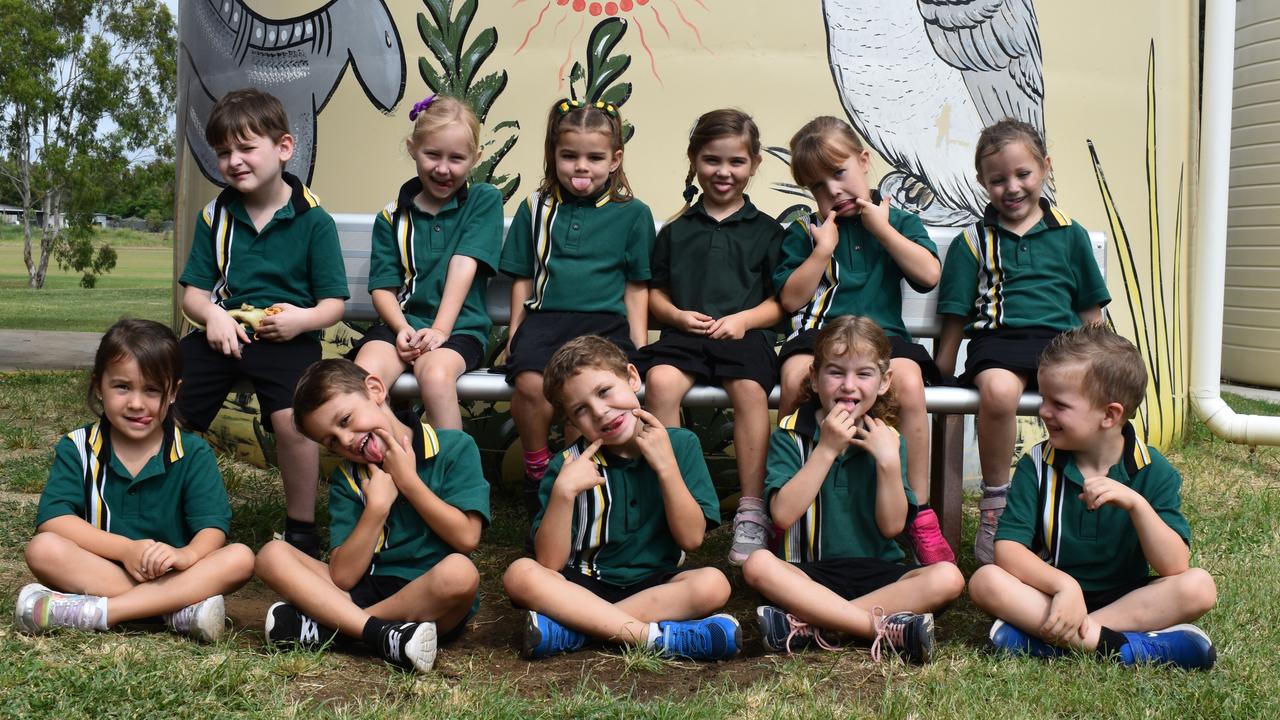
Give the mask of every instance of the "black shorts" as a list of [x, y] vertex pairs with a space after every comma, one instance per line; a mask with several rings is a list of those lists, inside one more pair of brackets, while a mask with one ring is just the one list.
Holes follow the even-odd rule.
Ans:
[[[925, 385], [936, 385], [941, 383], [941, 374], [929, 353], [923, 346], [894, 335], [887, 335], [891, 346], [891, 358], [904, 358], [914, 361], [920, 368], [922, 377]], [[779, 353], [779, 362], [784, 362], [792, 355], [804, 354], [813, 355], [820, 329], [808, 329], [784, 343]]]
[[795, 567], [801, 570], [812, 580], [847, 600], [851, 600], [861, 597], [900, 580], [906, 573], [924, 566], [882, 560], [874, 558], [837, 558], [818, 562], [794, 563]]
[[239, 378], [249, 378], [257, 396], [263, 426], [269, 432], [273, 432], [270, 414], [292, 407], [295, 388], [303, 372], [312, 364], [322, 358], [319, 340], [309, 336], [300, 336], [286, 342], [255, 341], [241, 347], [241, 359], [223, 355], [209, 346], [204, 332], [196, 330], [183, 337], [180, 342], [184, 365], [182, 384], [178, 394], [177, 405], [179, 416], [187, 427], [199, 431], [206, 431]]
[[630, 339], [630, 329], [625, 316], [608, 313], [529, 311], [510, 343], [510, 353], [504, 370], [508, 384], [514, 384], [515, 377], [522, 372], [529, 371], [542, 373], [552, 355], [567, 342], [575, 338], [587, 335], [598, 335], [614, 342], [630, 357], [635, 356], [636, 350]]
[[724, 380], [741, 379], [753, 380], [763, 387], [766, 394], [777, 384], [779, 361], [769, 334], [759, 330], [751, 330], [741, 339], [715, 339], [668, 330], [657, 342], [640, 349], [636, 354], [635, 363], [643, 378], [656, 365], [669, 365], [692, 375], [706, 384], [721, 385]]
[[659, 572], [648, 576], [634, 583], [623, 586], [612, 584], [584, 574], [575, 567], [565, 567], [559, 572], [565, 579], [574, 584], [585, 588], [611, 604], [616, 604], [640, 592], [666, 583], [678, 573], [672, 572]]
[[1144, 578], [1101, 590], [1087, 591], [1082, 592], [1088, 613], [1092, 613], [1115, 602], [1124, 596], [1136, 590], [1146, 586], [1158, 578], [1158, 576], [1149, 576]]
[[[473, 336], [464, 334], [452, 334], [440, 345], [438, 349], [449, 349], [461, 356], [464, 361], [464, 372], [469, 372], [479, 368], [484, 359], [484, 344]], [[354, 361], [360, 350], [366, 343], [377, 341], [388, 343], [395, 349], [396, 334], [385, 324], [379, 321], [370, 326], [363, 336], [346, 355], [347, 359]]]
[[[348, 593], [352, 602], [362, 609], [372, 606], [400, 592], [410, 581], [397, 576], [365, 574]], [[461, 636], [465, 631], [467, 623], [475, 613], [475, 607], [465, 618], [449, 631], [438, 636], [438, 642], [443, 643], [450, 642]]]
[[965, 369], [959, 380], [962, 385], [973, 386], [977, 374], [985, 370], [995, 368], [1008, 370], [1017, 374], [1026, 381], [1028, 391], [1038, 390], [1037, 374], [1040, 356], [1049, 343], [1061, 332], [1046, 328], [1007, 328], [992, 331], [982, 331], [974, 334], [968, 341]]

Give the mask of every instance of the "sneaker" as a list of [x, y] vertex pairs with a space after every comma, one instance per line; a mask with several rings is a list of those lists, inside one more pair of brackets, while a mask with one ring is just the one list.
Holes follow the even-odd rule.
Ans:
[[1172, 665], [1189, 670], [1207, 670], [1213, 666], [1216, 660], [1216, 651], [1208, 636], [1199, 628], [1190, 624], [1182, 624], [1154, 632], [1122, 632], [1128, 642], [1119, 652], [1120, 660], [1123, 664], [1132, 665], [1151, 663]]
[[173, 631], [209, 643], [216, 641], [225, 628], [225, 603], [222, 595], [216, 595], [163, 616], [165, 624]]
[[381, 633], [380, 640], [379, 654], [388, 663], [406, 670], [415, 670], [422, 673], [427, 673], [432, 669], [437, 653], [437, 634], [435, 622], [407, 622], [388, 625]]
[[264, 624], [264, 628], [268, 643], [273, 646], [291, 646], [307, 650], [318, 650], [334, 642], [337, 635], [336, 631], [323, 626], [288, 603], [284, 602], [277, 602], [268, 608]]
[[979, 525], [975, 538], [975, 557], [980, 565], [990, 564], [994, 562], [994, 543], [999, 519], [1005, 508], [1008, 484], [996, 489], [984, 486], [983, 495], [979, 502]]
[[521, 655], [528, 659], [539, 659], [562, 653], [576, 651], [584, 646], [587, 638], [583, 633], [566, 627], [544, 615], [529, 610], [525, 630]]
[[955, 556], [950, 545], [942, 535], [937, 516], [932, 508], [923, 505], [918, 511], [909, 529], [909, 534], [917, 563], [927, 565], [943, 562], [955, 562]]
[[310, 557], [320, 560], [321, 552], [319, 537], [314, 531], [304, 530], [285, 530], [284, 532], [275, 534], [275, 539], [283, 540]]
[[738, 653], [741, 642], [741, 631], [738, 621], [726, 614], [718, 614], [703, 619], [688, 621], [664, 621], [657, 623], [661, 634], [657, 639], [655, 647], [662, 655], [669, 657], [684, 657], [695, 660], [720, 660], [732, 658]]
[[105, 618], [100, 617], [99, 602], [101, 598], [97, 596], [61, 593], [36, 583], [25, 585], [20, 591], [15, 606], [15, 621], [22, 631], [33, 634], [43, 633], [55, 628], [71, 628], [89, 631], [105, 629]]
[[827, 642], [821, 635], [819, 629], [774, 606], [758, 606], [757, 611], [757, 621], [764, 645], [769, 652], [785, 652], [790, 655], [796, 650], [805, 648], [815, 644], [826, 650], [837, 650], [835, 645]]
[[885, 616], [878, 606], [873, 612], [875, 619], [875, 637], [871, 649], [872, 659], [878, 662], [881, 657], [880, 648], [884, 642], [905, 661], [920, 664], [930, 661], [933, 647], [933, 615], [929, 613], [920, 614], [908, 612], [900, 612]]
[[1002, 620], [997, 619], [993, 624], [989, 632], [990, 642], [994, 650], [1017, 656], [1027, 656], [1045, 658], [1058, 657], [1069, 653], [1069, 650], [1048, 643]]
[[740, 505], [733, 521], [733, 539], [728, 555], [730, 565], [741, 566], [752, 552], [766, 548], [772, 533], [771, 522], [761, 503], [761, 508]]

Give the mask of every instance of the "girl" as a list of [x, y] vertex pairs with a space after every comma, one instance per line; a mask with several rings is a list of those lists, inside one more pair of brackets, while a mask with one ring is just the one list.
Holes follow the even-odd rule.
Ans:
[[409, 113], [415, 127], [405, 142], [418, 174], [402, 185], [396, 200], [388, 204], [374, 221], [368, 289], [381, 321], [373, 325], [353, 351], [354, 361], [390, 387], [407, 368], [416, 375], [428, 420], [436, 427], [461, 430], [462, 424], [455, 384], [459, 376], [481, 365], [491, 324], [484, 301], [486, 281], [496, 267], [502, 242], [502, 195], [493, 185], [478, 183], [468, 185], [467, 179], [478, 158], [479, 121], [465, 101], [435, 94], [416, 104]]
[[[751, 552], [764, 547], [772, 528], [762, 496], [769, 427], [768, 395], [778, 378], [774, 327], [783, 317], [781, 306], [773, 297], [772, 276], [783, 234], [776, 220], [758, 211], [743, 191], [761, 162], [759, 132], [752, 118], [739, 110], [723, 109], [702, 114], [691, 133], [687, 153], [689, 161], [685, 208], [656, 236], [648, 305], [651, 315], [666, 326], [660, 339], [640, 352], [636, 363], [646, 377], [647, 406], [666, 427], [679, 426], [681, 401], [696, 380], [723, 385], [734, 405], [734, 445], [741, 490], [728, 561], [740, 566]], [[703, 193], [696, 203], [688, 204], [696, 191], [692, 183], [695, 178]]]
[[542, 371], [551, 355], [568, 340], [593, 333], [614, 341], [629, 354], [647, 342], [647, 282], [650, 278], [649, 259], [654, 237], [654, 222], [648, 207], [633, 197], [623, 169], [623, 126], [617, 107], [607, 102], [586, 103], [567, 99], [555, 102], [549, 113], [546, 139], [544, 177], [538, 191], [518, 208], [503, 248], [500, 270], [514, 277], [511, 302], [510, 338], [506, 368], [507, 382], [515, 387], [510, 408], [524, 451], [526, 509], [531, 519], [538, 508], [538, 487], [551, 456], [547, 444], [553, 408], [543, 395]]
[[1041, 197], [1043, 185], [1052, 165], [1043, 140], [1034, 126], [1006, 119], [983, 130], [977, 144], [975, 161], [978, 179], [991, 197], [981, 222], [959, 235], [949, 248], [939, 292], [938, 309], [944, 320], [936, 349], [937, 365], [944, 375], [953, 375], [961, 337], [970, 337], [962, 383], [977, 387], [981, 398], [976, 420], [983, 486], [975, 554], [981, 564], [991, 563], [997, 521], [1004, 508], [1016, 435], [1016, 405], [1023, 391], [1035, 388], [1039, 355], [1055, 335], [1080, 324], [1101, 321], [1101, 308], [1111, 300], [1093, 255], [1087, 231]]
[[905, 455], [903, 440], [893, 428], [897, 409], [891, 341], [873, 319], [847, 315], [830, 321], [819, 333], [813, 348], [814, 357], [808, 380], [812, 398], [784, 420], [770, 438], [766, 492], [774, 522], [785, 529], [776, 556], [764, 549], [753, 553], [742, 568], [745, 581], [779, 607], [763, 606], [756, 610], [763, 640], [769, 651], [792, 650], [794, 641], [831, 647], [818, 631], [842, 633], [873, 641], [872, 654], [877, 660], [882, 640], [907, 661], [928, 662], [933, 640], [933, 613], [960, 596], [965, 582], [955, 564], [903, 565], [903, 552], [894, 541], [913, 512], [914, 497], [902, 471]]
[[106, 332], [97, 351], [86, 402], [100, 419], [69, 434], [56, 445], [54, 464], [38, 505], [36, 534], [25, 549], [27, 564], [40, 583], [23, 587], [16, 602], [16, 624], [26, 632], [37, 633], [60, 627], [102, 631], [120, 623], [161, 615], [170, 629], [204, 641], [214, 641], [225, 628], [223, 595], [242, 586], [253, 573], [253, 554], [244, 544], [225, 545], [231, 510], [213, 453], [203, 439], [175, 428], [172, 410], [182, 370], [182, 356], [173, 332], [156, 322], [121, 319]]
[[897, 394], [901, 404], [900, 428], [907, 445], [907, 476], [919, 504], [909, 531], [917, 561], [926, 564], [954, 560], [953, 552], [941, 534], [936, 514], [929, 508], [928, 431], [924, 394], [925, 380], [937, 381], [937, 368], [923, 347], [913, 343], [901, 317], [901, 284], [904, 279], [921, 293], [936, 285], [940, 271], [936, 248], [916, 215], [893, 208], [868, 186], [869, 154], [848, 123], [833, 117], [819, 117], [801, 128], [791, 140], [792, 172], [797, 183], [809, 189], [817, 202], [819, 215], [794, 222], [788, 229], [774, 283], [784, 309], [793, 314], [791, 332], [779, 355], [782, 363], [780, 415], [790, 414], [798, 406], [801, 387], [811, 370], [814, 338], [827, 321], [842, 315], [865, 315], [876, 321], [890, 337]]

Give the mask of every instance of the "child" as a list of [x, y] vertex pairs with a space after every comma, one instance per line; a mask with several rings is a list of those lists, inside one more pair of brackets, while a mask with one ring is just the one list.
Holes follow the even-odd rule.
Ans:
[[506, 381], [515, 387], [510, 408], [524, 451], [526, 509], [531, 518], [538, 508], [538, 486], [552, 456], [547, 446], [553, 411], [542, 392], [542, 371], [551, 355], [568, 340], [588, 333], [607, 337], [630, 353], [647, 342], [647, 285], [655, 225], [648, 207], [633, 197], [623, 169], [623, 128], [617, 108], [609, 103], [584, 104], [573, 100], [560, 100], [549, 111], [546, 139], [544, 176], [539, 190], [518, 208], [502, 252], [500, 270], [513, 277]]
[[791, 651], [795, 642], [831, 647], [820, 632], [840, 633], [873, 640], [872, 655], [878, 661], [882, 641], [908, 662], [926, 662], [932, 657], [933, 614], [960, 596], [965, 582], [955, 564], [903, 565], [903, 552], [893, 540], [909, 521], [915, 502], [905, 478], [903, 440], [892, 426], [896, 414], [891, 341], [877, 324], [867, 317], [845, 316], [829, 321], [816, 337], [809, 383], [814, 397], [782, 421], [770, 440], [766, 494], [775, 523], [786, 528], [775, 555], [766, 550], [754, 551], [743, 567], [744, 580], [777, 606], [761, 606], [756, 610], [763, 641], [768, 651]]
[[[284, 110], [277, 98], [252, 88], [230, 92], [215, 104], [206, 127], [206, 139], [217, 152], [219, 170], [229, 186], [198, 217], [190, 255], [179, 281], [184, 287], [181, 307], [188, 318], [204, 327], [189, 334], [180, 341], [186, 369], [178, 398], [178, 410], [186, 425], [201, 432], [207, 430], [238, 378], [247, 377], [253, 382], [265, 430], [274, 432], [286, 503], [285, 539], [313, 556], [320, 552], [314, 526], [315, 495], [319, 472], [318, 448], [293, 428], [291, 405], [294, 387], [303, 370], [322, 355], [317, 331], [339, 321], [348, 295], [344, 266], [335, 223], [308, 188], [283, 169], [295, 149]], [[243, 304], [274, 310], [249, 332], [226, 312]]]
[[225, 624], [223, 595], [243, 586], [253, 574], [252, 552], [242, 544], [225, 545], [232, 512], [213, 452], [203, 440], [174, 426], [173, 407], [183, 363], [177, 339], [167, 327], [151, 321], [124, 319], [113, 325], [102, 337], [91, 372], [87, 403], [100, 419], [68, 434], [55, 447], [55, 458], [36, 513], [36, 534], [25, 549], [27, 565], [42, 584], [28, 584], [18, 594], [15, 618], [20, 629], [34, 634], [60, 626], [100, 632], [121, 623], [160, 616], [173, 631], [211, 643], [221, 635]]
[[1016, 434], [1016, 405], [1024, 390], [1035, 389], [1036, 367], [1041, 352], [1055, 334], [1080, 324], [1098, 321], [1110, 297], [1093, 255], [1087, 231], [1040, 196], [1051, 166], [1044, 142], [1034, 127], [1020, 121], [1004, 120], [983, 130], [976, 147], [977, 178], [991, 197], [981, 222], [957, 237], [948, 250], [936, 307], [944, 325], [936, 346], [937, 365], [944, 376], [953, 376], [959, 343], [965, 334], [970, 338], [962, 383], [977, 387], [981, 398], [976, 421], [983, 486], [975, 553], [980, 564], [992, 563], [996, 524], [1005, 504]]
[[655, 649], [665, 655], [711, 660], [733, 657], [741, 643], [738, 623], [726, 614], [704, 617], [725, 605], [731, 590], [726, 576], [716, 568], [678, 570], [682, 555], [700, 547], [707, 530], [719, 524], [718, 502], [696, 437], [686, 429], [664, 427], [649, 413], [641, 409], [636, 394], [642, 381], [620, 347], [598, 336], [584, 336], [566, 343], [549, 361], [544, 375], [546, 395], [583, 437], [551, 462], [540, 489], [541, 508], [534, 521], [536, 559], [520, 558], [509, 567], [502, 581], [514, 605], [529, 609], [522, 649], [526, 657], [537, 658], [581, 648], [589, 637], [607, 642]]
[[784, 316], [772, 293], [772, 275], [783, 233], [776, 220], [758, 211], [743, 192], [761, 161], [759, 131], [751, 117], [739, 110], [723, 109], [701, 115], [689, 137], [686, 199], [692, 200], [695, 176], [702, 193], [696, 204], [688, 205], [658, 234], [651, 262], [653, 275], [649, 292], [649, 314], [666, 326], [660, 339], [639, 352], [636, 363], [646, 379], [646, 406], [666, 427], [679, 427], [681, 400], [697, 379], [723, 385], [733, 404], [733, 437], [741, 494], [734, 522], [734, 536], [728, 559], [739, 566], [753, 550], [764, 547], [772, 528], [762, 497], [769, 428], [768, 395], [777, 381], [778, 365], [773, 328]]
[[928, 430], [923, 383], [940, 378], [925, 348], [914, 343], [902, 319], [901, 281], [924, 293], [936, 284], [940, 271], [936, 248], [917, 216], [892, 207], [868, 186], [870, 155], [848, 123], [833, 117], [820, 117], [803, 126], [791, 140], [792, 172], [797, 183], [810, 189], [818, 205], [818, 215], [796, 221], [788, 229], [773, 282], [784, 309], [793, 313], [792, 330], [781, 350], [781, 417], [794, 412], [799, 405], [802, 385], [811, 374], [814, 344], [818, 331], [835, 316], [862, 315], [874, 320], [890, 337], [894, 386], [900, 405], [900, 426], [907, 448], [907, 478], [918, 503], [908, 529], [917, 561], [923, 564], [955, 560], [952, 550], [941, 534], [937, 516], [929, 506]]
[[478, 159], [479, 121], [467, 104], [456, 98], [433, 95], [415, 105], [409, 114], [415, 125], [406, 145], [418, 174], [401, 186], [397, 200], [387, 205], [374, 222], [368, 289], [382, 322], [374, 324], [352, 352], [355, 362], [391, 387], [402, 372], [410, 368], [416, 376], [428, 418], [436, 428], [462, 429], [455, 383], [460, 375], [480, 366], [491, 325], [485, 305], [485, 281], [496, 267], [502, 243], [502, 196], [492, 184], [467, 184], [468, 175]]
[[407, 669], [429, 672], [436, 656], [438, 635], [441, 642], [459, 636], [478, 605], [479, 574], [467, 554], [474, 550], [489, 519], [489, 488], [481, 472], [479, 454], [472, 437], [458, 430], [436, 430], [423, 422], [408, 428], [389, 409], [386, 383], [347, 360], [326, 359], [310, 367], [300, 380], [294, 401], [295, 417], [303, 433], [345, 459], [330, 476], [331, 556], [327, 565], [278, 540], [268, 543], [258, 554], [256, 571], [261, 580], [287, 600], [269, 608], [264, 627], [269, 643], [316, 649], [334, 640], [337, 633], [359, 640], [389, 663]]
[[989, 633], [994, 647], [1013, 653], [1047, 657], [1075, 648], [1095, 651], [1125, 664], [1168, 663], [1191, 669], [1212, 667], [1216, 654], [1207, 636], [1189, 623], [1210, 610], [1216, 602], [1216, 586], [1207, 571], [1189, 566], [1190, 527], [1180, 510], [1180, 475], [1156, 450], [1140, 443], [1130, 422], [1145, 395], [1147, 376], [1141, 356], [1133, 344], [1097, 323], [1065, 332], [1052, 341], [1041, 358], [1037, 377], [1043, 402], [1039, 412], [1050, 437], [1020, 459], [995, 539], [995, 564], [979, 568], [971, 579], [970, 594], [975, 605], [998, 618]]

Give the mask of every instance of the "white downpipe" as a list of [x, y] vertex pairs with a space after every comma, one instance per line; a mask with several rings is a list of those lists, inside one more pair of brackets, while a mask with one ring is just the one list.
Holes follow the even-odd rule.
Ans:
[[1231, 143], [1232, 100], [1234, 65], [1236, 0], [1208, 0], [1206, 7], [1201, 121], [1199, 214], [1196, 248], [1192, 270], [1192, 344], [1190, 356], [1190, 396], [1192, 409], [1214, 434], [1229, 441], [1251, 445], [1280, 445], [1280, 417], [1236, 414], [1222, 399], [1220, 386], [1227, 235], [1227, 215]]

